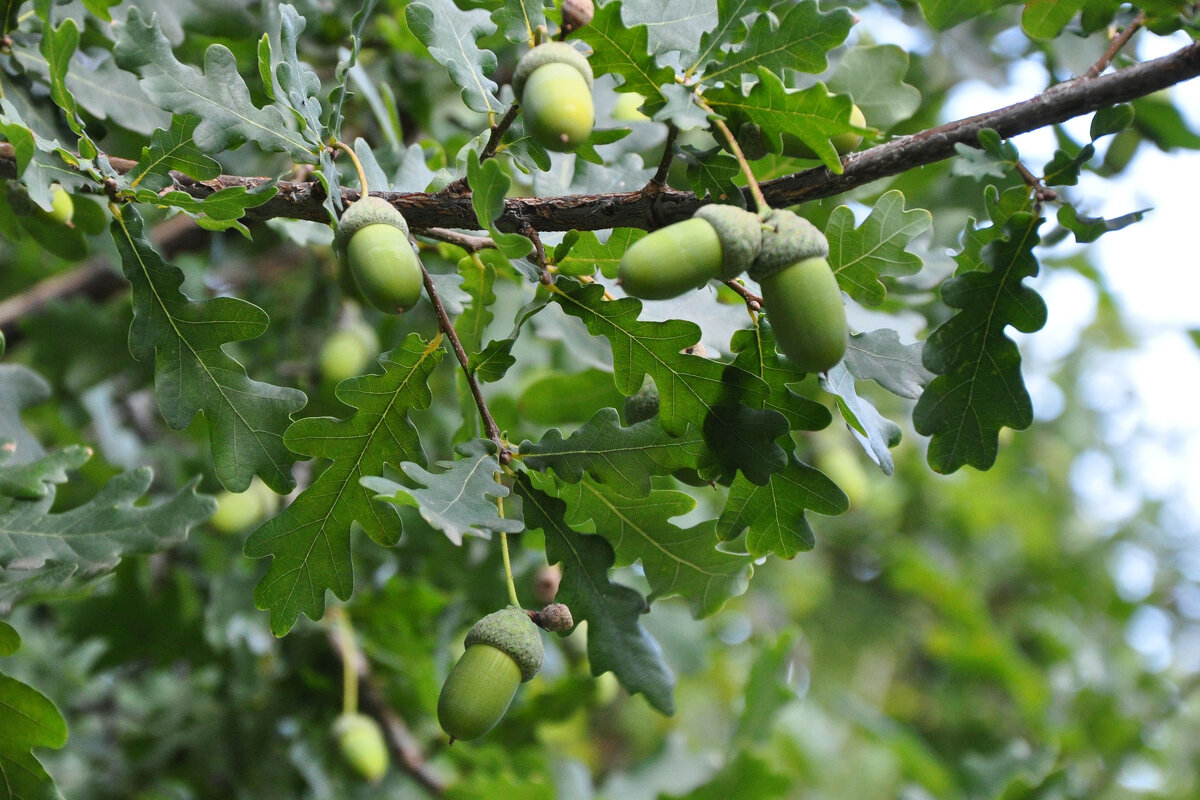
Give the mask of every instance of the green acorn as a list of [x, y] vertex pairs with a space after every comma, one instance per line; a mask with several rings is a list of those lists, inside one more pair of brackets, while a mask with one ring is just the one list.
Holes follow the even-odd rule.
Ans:
[[626, 293], [635, 297], [651, 300], [667, 299], [703, 286], [713, 279], [730, 279], [748, 268], [756, 256], [761, 245], [762, 225], [757, 215], [735, 206], [712, 204], [700, 207], [691, 218], [651, 232], [628, 248], [623, 255], [618, 267], [619, 282]]
[[387, 771], [389, 764], [389, 754], [381, 729], [374, 718], [360, 713], [344, 713], [335, 720], [333, 731], [341, 752], [353, 769], [372, 784], [378, 782]]
[[798, 368], [807, 372], [825, 372], [842, 360], [848, 344], [848, 330], [844, 305], [836, 278], [827, 262], [828, 244], [825, 236], [808, 221], [791, 211], [776, 209], [764, 219], [762, 247], [748, 274], [762, 286], [764, 308], [773, 329], [780, 352]]
[[383, 198], [367, 196], [349, 206], [340, 219], [335, 235], [334, 246], [340, 260], [349, 270], [363, 295], [375, 308], [386, 313], [401, 313], [413, 307], [419, 299], [423, 285], [423, 275], [414, 249], [409, 239], [409, 228], [403, 216]]
[[636, 393], [625, 398], [624, 405], [626, 424], [630, 426], [649, 419], [657, 415], [659, 408], [659, 394], [653, 378], [648, 374], [644, 376], [642, 385]]
[[490, 731], [503, 717], [514, 697], [519, 684], [533, 678], [541, 668], [544, 653], [539, 630], [526, 611], [516, 606], [510, 606], [481, 618], [469, 631], [465, 640], [466, 649], [448, 676], [438, 700], [438, 719], [444, 731], [453, 739], [473, 740]]
[[548, 149], [558, 151], [572, 151], [588, 139], [594, 125], [595, 115], [592, 97], [593, 73], [587, 58], [570, 44], [552, 41], [541, 44], [527, 52], [518, 62], [512, 78], [512, 86], [523, 113], [526, 130], [534, 140]]

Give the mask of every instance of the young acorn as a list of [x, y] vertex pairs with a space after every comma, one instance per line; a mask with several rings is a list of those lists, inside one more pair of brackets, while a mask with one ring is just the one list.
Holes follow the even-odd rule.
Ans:
[[413, 307], [419, 299], [423, 285], [423, 276], [416, 254], [408, 237], [409, 229], [404, 217], [391, 204], [379, 197], [367, 196], [350, 205], [340, 218], [334, 238], [334, 247], [343, 265], [348, 268], [362, 294], [375, 308], [386, 313], [401, 313]]
[[532, 679], [540, 669], [545, 656], [539, 630], [526, 611], [516, 606], [509, 606], [482, 618], [468, 631], [465, 641], [466, 649], [448, 676], [439, 697], [437, 710], [439, 722], [452, 741], [476, 739], [491, 730], [505, 714], [514, 697], [519, 684]]
[[757, 215], [735, 206], [711, 204], [701, 207], [691, 218], [651, 232], [628, 248], [622, 257], [618, 267], [619, 283], [628, 295], [649, 300], [667, 299], [704, 286], [711, 279], [731, 279], [748, 268], [761, 247], [762, 225]]
[[827, 261], [828, 244], [824, 235], [807, 220], [786, 209], [775, 209], [764, 218], [761, 250], [747, 273], [762, 286], [764, 308], [775, 334], [779, 351], [798, 368], [807, 372], [823, 372], [835, 366], [844, 356], [849, 341], [845, 310], [837, 280]]
[[593, 73], [587, 58], [570, 44], [552, 41], [541, 44], [527, 52], [518, 62], [512, 78], [513, 89], [524, 116], [526, 130], [534, 140], [547, 149], [564, 152], [572, 151], [588, 139], [594, 125], [595, 115], [592, 97]]
[[360, 713], [343, 713], [334, 721], [333, 732], [343, 755], [356, 772], [372, 784], [378, 782], [387, 771], [389, 764], [388, 750], [381, 730], [374, 718]]

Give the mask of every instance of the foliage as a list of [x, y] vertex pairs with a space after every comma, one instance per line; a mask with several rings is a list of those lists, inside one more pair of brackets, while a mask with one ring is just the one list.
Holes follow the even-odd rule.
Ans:
[[[1179, 512], [1161, 496], [1114, 522], [1078, 512], [1071, 499], [1086, 458], [1119, 458], [1079, 387], [1091, 362], [1127, 334], [1084, 243], [1138, 233], [1144, 207], [1096, 217], [1094, 187], [1134, 170], [1136, 148], [1200, 148], [1174, 98], [1156, 90], [1197, 73], [1195, 4], [1022, 1], [817, 4], [816, 0], [606, 0], [588, 25], [564, 35], [561, 3], [544, 0], [372, 0], [330, 3], [37, 0], [1, 4], [0, 189], [0, 655], [0, 797], [328, 797], [445, 795], [451, 797], [1185, 797], [1197, 792], [1196, 659], [1153, 662], [1147, 624], [1184, 652], [1198, 639], [1196, 587], [1183, 536], [1161, 535]], [[843, 363], [809, 376], [780, 355], [754, 280], [739, 277], [666, 302], [626, 297], [616, 279], [621, 255], [650, 230], [686, 217], [702, 202], [734, 203], [763, 214], [769, 198], [786, 198], [824, 234], [853, 329]], [[501, 605], [568, 604], [577, 629], [547, 640], [547, 663], [488, 737], [450, 749], [435, 725], [436, 696], [468, 625]], [[406, 214], [424, 270], [424, 300], [403, 316], [371, 310], [330, 243], [339, 215], [368, 188]], [[509, 82], [518, 57], [551, 36], [589, 55], [597, 126], [576, 153], [551, 153], [527, 134]], [[1022, 354], [1054, 312], [1040, 292], [1067, 273], [1103, 298], [1091, 334], [1051, 369]], [[1014, 124], [1011, 108], [941, 125], [969, 75], [997, 75], [1019, 64], [1043, 65], [1043, 93]], [[330, 726], [361, 703], [389, 736], [393, 765], [380, 786], [368, 787], [339, 758]], [[365, 373], [332, 384], [317, 357], [330, 333], [366, 323], [384, 345]], [[259, 492], [244, 531], [211, 525], [216, 500]], [[1160, 39], [1191, 59], [1135, 65], [1136, 49], [1116, 32]], [[1061, 418], [1038, 421], [1035, 388], [1055, 379], [1065, 399]], [[651, 378], [658, 413], [635, 423], [618, 411]], [[1010, 135], [1048, 126], [1054, 150], [1021, 152]], [[1126, 562], [1162, 565], [1140, 594], [1123, 577]], [[1113, 101], [1113, 79], [1140, 67], [1147, 79]], [[58, 190], [75, 198], [69, 221], [50, 214]], [[917, 161], [916, 147], [942, 142], [945, 153]], [[886, 30], [904, 29], [911, 47], [882, 42]]]

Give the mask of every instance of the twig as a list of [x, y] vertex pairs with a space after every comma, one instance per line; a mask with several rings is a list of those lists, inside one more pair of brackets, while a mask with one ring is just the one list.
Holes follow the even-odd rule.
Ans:
[[1084, 78], [1096, 78], [1108, 67], [1119, 52], [1138, 30], [1145, 24], [1145, 12], [1143, 11], [1117, 36], [1112, 41], [1109, 47], [1099, 60], [1085, 73]]
[[[515, 120], [519, 110], [519, 105], [514, 102], [508, 109], [503, 117], [492, 127], [488, 142], [478, 156], [479, 164], [495, 156], [504, 134]], [[439, 194], [461, 195], [469, 192], [470, 188], [465, 175], [448, 184], [440, 190]]]
[[469, 365], [469, 358], [463, 347], [451, 320], [436, 290], [429, 272], [421, 264], [424, 286], [434, 308], [441, 329], [448, 339], [464, 374], [488, 436], [498, 446], [498, 461], [505, 466], [511, 459], [511, 455], [503, 440], [500, 430], [487, 405], [478, 382]]
[[655, 174], [641, 191], [645, 193], [658, 193], [665, 187], [670, 167], [674, 159], [674, 145], [679, 132], [677, 127], [669, 123], [665, 142], [663, 154]]
[[416, 234], [458, 246], [470, 253], [478, 252], [482, 250], [496, 248], [495, 242], [489, 237], [483, 237], [437, 227], [414, 231]]
[[1041, 203], [1056, 200], [1058, 196], [1056, 191], [1052, 188], [1045, 186], [1040, 179], [1029, 170], [1021, 160], [1016, 161], [1016, 169], [1026, 183], [1033, 190], [1036, 202]]
[[351, 658], [347, 659], [343, 649], [346, 645], [336, 626], [328, 626], [327, 638], [336, 656], [345, 663], [352, 661], [356, 667], [359, 694], [366, 710], [380, 722], [390, 749], [400, 767], [430, 794], [439, 798], [445, 793], [446, 783], [429, 766], [418, 742], [404, 721], [391, 707], [371, 675], [368, 662], [361, 652], [355, 652]]
[[759, 311], [762, 307], [762, 298], [749, 291], [740, 281], [735, 279], [723, 282], [742, 297], [750, 311], [754, 312]]
[[521, 234], [530, 239], [534, 247], [533, 255], [535, 264], [538, 266], [541, 276], [541, 283], [547, 283], [549, 279], [545, 249], [537, 230], [531, 225], [527, 223], [521, 229]]

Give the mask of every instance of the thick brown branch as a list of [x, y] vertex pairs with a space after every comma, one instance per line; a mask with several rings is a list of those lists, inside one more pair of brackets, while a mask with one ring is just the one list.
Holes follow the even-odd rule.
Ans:
[[[1200, 75], [1200, 41], [1166, 56], [1096, 77], [1082, 77], [1055, 86], [1028, 100], [897, 139], [845, 157], [843, 174], [838, 175], [822, 166], [762, 184], [763, 195], [773, 208], [844, 194], [851, 189], [952, 157], [957, 143], [977, 147], [979, 131], [990, 128], [1007, 138], [1141, 97]], [[636, 192], [539, 198], [510, 198], [496, 224], [500, 230], [518, 231], [528, 224], [540, 231], [597, 230], [615, 227], [649, 228], [688, 218], [701, 204], [693, 193], [666, 188], [654, 193]], [[411, 227], [418, 230], [438, 227], [477, 230], [478, 222], [469, 197], [419, 193], [380, 193], [403, 212]], [[249, 220], [279, 217], [327, 221], [320, 183], [277, 181], [278, 195], [247, 214]], [[201, 199], [229, 185], [256, 188], [270, 179], [223, 175], [211, 181], [201, 182], [176, 174], [177, 187]], [[0, 144], [0, 177], [15, 177], [15, 162], [10, 144]], [[129, 171], [135, 162], [114, 158], [111, 163], [119, 171]], [[357, 190], [346, 189], [347, 202], [357, 197]]]

